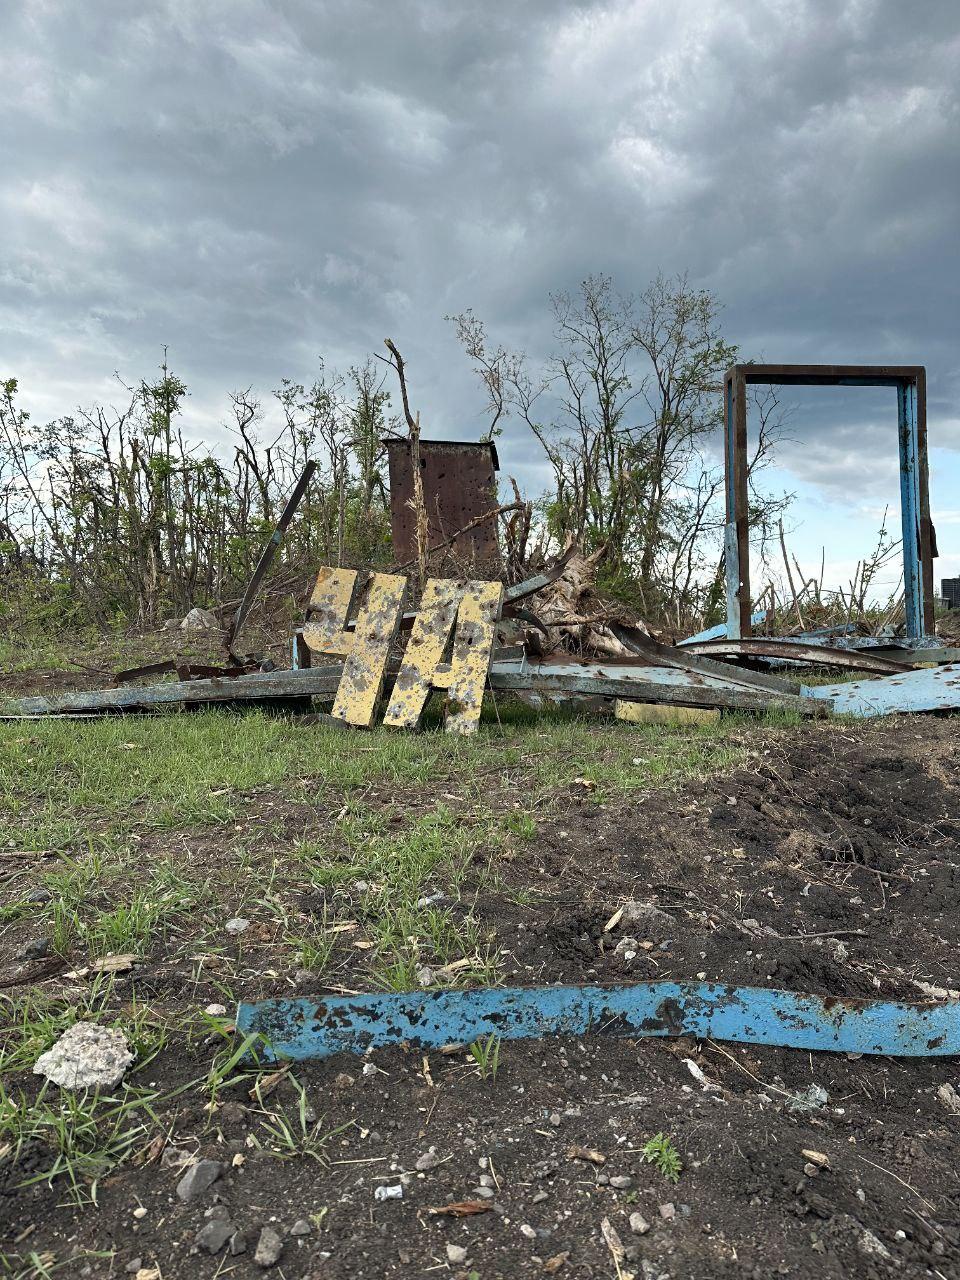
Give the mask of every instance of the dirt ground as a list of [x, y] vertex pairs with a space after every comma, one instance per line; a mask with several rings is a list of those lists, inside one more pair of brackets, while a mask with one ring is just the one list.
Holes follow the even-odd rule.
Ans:
[[[253, 1077], [232, 1070], [208, 1093], [185, 1087], [209, 1066], [217, 1034], [163, 1048], [142, 1075], [156, 1096], [142, 1105], [142, 1141], [95, 1186], [96, 1204], [77, 1205], [60, 1182], [21, 1186], [32, 1167], [45, 1167], [43, 1150], [0, 1151], [0, 1227], [10, 1275], [66, 1274], [160, 1278], [274, 1275], [309, 1278], [451, 1275], [472, 1280], [557, 1274], [561, 1277], [900, 1276], [960, 1277], [959, 1097], [956, 1059], [859, 1058], [686, 1040], [589, 1039], [502, 1043], [498, 1064], [483, 1076], [471, 1055], [386, 1051]], [[956, 719], [927, 717], [856, 726], [814, 725], [761, 735], [747, 765], [691, 785], [594, 802], [591, 783], [572, 783], [544, 801], [525, 836], [500, 853], [502, 878], [465, 881], [460, 905], [496, 934], [502, 980], [517, 984], [700, 977], [828, 994], [918, 999], [956, 996], [960, 892], [960, 783]], [[642, 1147], [657, 1134], [669, 1135], [683, 1165], [674, 1183], [643, 1158]], [[175, 998], [175, 978], [160, 967], [128, 979], [130, 996]], [[187, 1201], [175, 1190], [192, 1157], [217, 1162], [214, 1182]], [[346, 884], [312, 898], [328, 927], [357, 912]], [[264, 1227], [276, 1231], [281, 1256], [264, 1268], [254, 1258]], [[630, 901], [652, 905], [641, 925], [608, 922]], [[306, 974], [297, 985], [301, 995], [329, 990]], [[37, 1081], [25, 1070], [8, 1083], [36, 1092]], [[201, 984], [182, 996], [196, 1002], [216, 996]], [[290, 990], [267, 975], [255, 993]]]

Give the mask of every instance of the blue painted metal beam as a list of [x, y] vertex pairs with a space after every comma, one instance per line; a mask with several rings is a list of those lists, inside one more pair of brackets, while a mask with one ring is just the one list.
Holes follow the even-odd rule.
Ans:
[[340, 1052], [360, 1054], [374, 1048], [403, 1045], [430, 1050], [491, 1035], [510, 1040], [562, 1035], [688, 1036], [814, 1050], [913, 1057], [960, 1055], [960, 1003], [903, 1003], [832, 998], [764, 988], [660, 981], [617, 987], [583, 986], [396, 992], [323, 999], [276, 999], [238, 1006], [237, 1030], [264, 1036], [272, 1058], [319, 1059]]
[[924, 636], [924, 595], [920, 551], [920, 516], [921, 512], [920, 477], [921, 469], [918, 430], [916, 383], [904, 381], [897, 387], [902, 537], [905, 603], [905, 628], [908, 638], [918, 638]]
[[[728, 638], [728, 624], [724, 622], [695, 634], [677, 642], [677, 647], [682, 647], [689, 644], [702, 643], [715, 639]], [[764, 609], [751, 614], [751, 626], [759, 626], [767, 620], [768, 610]]]
[[826, 700], [831, 704], [833, 713], [865, 717], [915, 712], [960, 710], [960, 663], [952, 663], [932, 668], [923, 668], [885, 677], [823, 685], [800, 687], [803, 698]]

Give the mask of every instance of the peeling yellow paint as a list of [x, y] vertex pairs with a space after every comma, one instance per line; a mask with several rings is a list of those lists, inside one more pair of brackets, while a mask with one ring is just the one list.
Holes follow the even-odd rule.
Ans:
[[446, 731], [463, 735], [475, 734], [479, 723], [484, 689], [489, 669], [495, 635], [495, 627], [502, 603], [503, 587], [500, 582], [467, 582], [459, 607], [453, 647], [445, 726]]
[[357, 571], [324, 567], [319, 572], [308, 605], [308, 615], [310, 620], [303, 625], [301, 633], [304, 641], [312, 651], [330, 655], [345, 655], [350, 653], [354, 643], [354, 633], [349, 633], [345, 629], [357, 578]]
[[418, 613], [414, 623], [383, 723], [391, 727], [413, 729], [417, 727], [432, 688], [440, 687], [441, 678], [448, 685], [451, 673], [448, 667], [444, 674], [439, 671], [457, 615], [458, 608], [466, 586], [466, 582], [449, 579], [428, 579], [425, 585]]
[[371, 578], [365, 602], [357, 619], [352, 643], [349, 647], [331, 715], [353, 725], [369, 726], [372, 722], [380, 696], [389, 653], [399, 628], [406, 580], [403, 576], [375, 573]]

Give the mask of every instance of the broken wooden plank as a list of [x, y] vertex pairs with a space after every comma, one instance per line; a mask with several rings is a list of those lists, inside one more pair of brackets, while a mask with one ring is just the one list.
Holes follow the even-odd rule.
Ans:
[[323, 697], [334, 698], [342, 672], [342, 662], [332, 665], [301, 670], [259, 673], [228, 679], [213, 679], [166, 683], [150, 686], [129, 686], [88, 691], [74, 691], [61, 695], [12, 698], [0, 702], [0, 715], [16, 717], [52, 714], [80, 714], [116, 711], [144, 711], [183, 704], [200, 705], [227, 702], [262, 701], [286, 698]]
[[581, 696], [595, 696], [674, 705], [702, 706], [759, 711], [773, 708], [794, 710], [803, 715], [811, 714], [811, 700], [801, 697], [745, 688], [718, 678], [666, 667], [578, 663], [544, 663], [524, 669], [506, 664], [492, 664], [489, 676], [490, 686], [496, 690], [517, 690]]

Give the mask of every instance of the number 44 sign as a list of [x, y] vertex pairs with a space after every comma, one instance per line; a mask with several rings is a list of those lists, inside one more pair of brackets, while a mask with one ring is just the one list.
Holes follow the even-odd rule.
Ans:
[[[448, 732], [470, 735], [477, 730], [503, 592], [500, 582], [428, 578], [383, 719], [385, 726], [415, 729], [433, 689], [447, 691], [445, 727]], [[302, 628], [302, 640], [313, 653], [344, 657], [344, 666], [331, 714], [352, 725], [368, 726], [372, 723], [383, 688], [390, 653], [399, 633], [406, 582], [404, 576], [373, 573], [352, 631], [347, 631], [358, 575], [356, 570], [321, 568], [309, 604], [308, 620]]]

